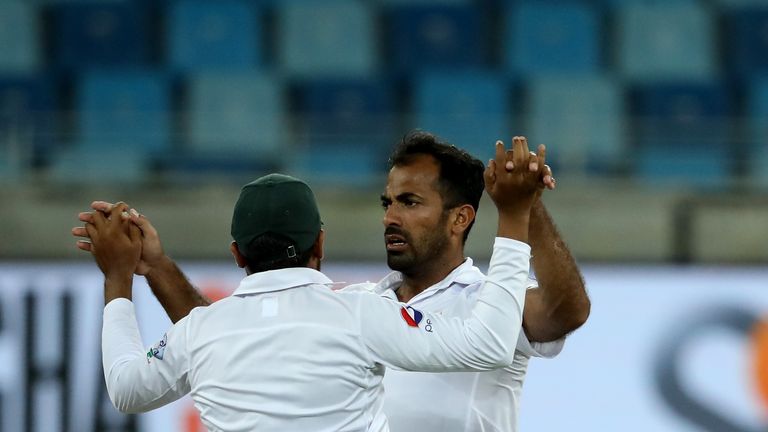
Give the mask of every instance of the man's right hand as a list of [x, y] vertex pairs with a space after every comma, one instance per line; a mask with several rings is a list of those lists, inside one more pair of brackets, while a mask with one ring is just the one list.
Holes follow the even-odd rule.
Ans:
[[[150, 222], [144, 215], [140, 214], [134, 209], [130, 209], [128, 213], [130, 220], [140, 229], [142, 236], [142, 249], [141, 258], [135, 272], [138, 275], [148, 275], [150, 271], [158, 265], [166, 258], [157, 231]], [[110, 213], [114, 207], [123, 203], [114, 204], [103, 201], [95, 201], [90, 204], [94, 212], [84, 212], [78, 215], [79, 220], [87, 224], [92, 222], [96, 211], [105, 214]], [[79, 249], [90, 252], [92, 248], [92, 245], [88, 233], [84, 227], [76, 227], [71, 230], [73, 235], [80, 238], [76, 244]]]
[[527, 140], [523, 137], [513, 137], [513, 150], [505, 150], [504, 144], [499, 140], [496, 144], [496, 150], [495, 159], [490, 160], [484, 174], [485, 187], [486, 191], [496, 206], [499, 214], [498, 236], [511, 238], [522, 241], [527, 243], [531, 208], [543, 188], [541, 171], [544, 155], [546, 150], [544, 146], [540, 146], [538, 154], [530, 152], [527, 145]]

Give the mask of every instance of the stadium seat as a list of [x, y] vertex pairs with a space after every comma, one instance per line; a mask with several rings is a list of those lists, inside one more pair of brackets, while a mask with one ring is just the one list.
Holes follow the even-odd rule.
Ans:
[[382, 81], [364, 80], [349, 81], [337, 80], [316, 80], [306, 82], [300, 85], [297, 93], [298, 111], [304, 127], [303, 134], [308, 142], [320, 145], [333, 145], [348, 144], [355, 147], [364, 146], [379, 148], [390, 146], [398, 132], [396, 126], [394, 92], [392, 88]]
[[729, 146], [732, 132], [730, 117], [733, 113], [730, 94], [727, 88], [718, 84], [671, 84], [636, 88], [632, 96], [632, 115], [636, 122], [635, 128], [636, 148], [633, 154], [639, 174], [646, 176], [649, 181], [660, 180], [684, 180], [699, 184], [718, 184], [726, 180], [734, 161], [734, 152]]
[[636, 82], [646, 83], [680, 79], [707, 80], [713, 78], [717, 72], [715, 36], [715, 22], [708, 9], [702, 5], [694, 3], [633, 3], [619, 9], [616, 27], [619, 32], [616, 48], [620, 70], [624, 76]]
[[372, 8], [368, 3], [337, 0], [329, 0], [321, 2], [281, 2], [277, 3], [278, 53], [279, 63], [283, 72], [295, 77], [344, 76], [349, 77], [366, 76], [373, 72], [377, 65], [375, 21]]
[[0, 1], [0, 54], [0, 73], [33, 73], [38, 69], [41, 63], [40, 41], [41, 29], [35, 6], [26, 1], [14, 0]]
[[150, 164], [146, 155], [141, 151], [129, 148], [125, 149], [115, 148], [91, 149], [80, 147], [73, 147], [59, 151], [46, 173], [46, 179], [50, 182], [58, 184], [84, 184], [97, 182], [102, 185], [137, 186], [149, 180]]
[[489, 48], [486, 38], [487, 34], [478, 8], [470, 5], [413, 5], [409, 4], [392, 9], [389, 14], [389, 23], [386, 34], [387, 54], [391, 57], [390, 62], [394, 70], [402, 75], [425, 70], [438, 70], [449, 68], [480, 67], [488, 60]]
[[749, 173], [762, 185], [768, 187], [768, 77], [753, 81], [749, 88], [749, 98], [748, 102], [749, 116], [749, 145], [746, 150]]
[[171, 132], [170, 122], [171, 112], [169, 87], [165, 77], [151, 73], [127, 73], [94, 72], [83, 75], [76, 92], [76, 106], [78, 113], [78, 132], [77, 147], [98, 152], [113, 149], [135, 149], [148, 155], [160, 153], [169, 149]]
[[725, 63], [730, 73], [739, 79], [749, 79], [755, 77], [768, 75], [768, 3], [764, 2], [762, 7], [748, 8], [736, 10], [727, 13], [726, 29], [723, 33], [725, 40]]
[[292, 156], [287, 162], [287, 171], [305, 180], [314, 185], [333, 186], [348, 188], [367, 188], [380, 186], [386, 175], [386, 157], [382, 156], [380, 150], [367, 146], [360, 146], [352, 147], [340, 145], [328, 145], [324, 143], [309, 143], [294, 149]]
[[260, 16], [252, 4], [245, 1], [230, 0], [213, 2], [198, 0], [191, 1], [176, 1], [171, 5], [167, 19], [168, 31], [166, 32], [169, 63], [174, 70], [191, 71], [252, 68], [258, 65], [262, 59], [261, 49]]
[[223, 156], [228, 159], [276, 157], [283, 146], [290, 142], [287, 133], [285, 113], [286, 109], [284, 90], [280, 80], [264, 74], [246, 73], [218, 74], [210, 73], [197, 76], [190, 79], [188, 88], [189, 110], [187, 121], [188, 125], [188, 150], [198, 154]]
[[528, 124], [530, 143], [532, 149], [539, 143], [545, 143], [551, 151], [549, 161], [556, 166], [557, 172], [575, 172], [590, 169], [600, 172], [611, 172], [621, 169], [626, 159], [624, 104], [622, 89], [614, 80], [601, 78], [542, 78], [531, 80], [528, 89], [528, 103], [526, 111], [529, 115]]
[[19, 152], [16, 157], [20, 157], [25, 165], [40, 165], [45, 163], [50, 152], [55, 146], [55, 141], [57, 117], [57, 103], [55, 81], [49, 77], [31, 76], [24, 77], [0, 77], [0, 142], [5, 142], [7, 146], [17, 146], [15, 152]]
[[510, 124], [509, 87], [502, 77], [490, 73], [476, 72], [461, 72], [459, 73], [440, 73], [426, 74], [415, 80], [412, 98], [412, 111], [415, 117], [411, 126], [431, 132], [484, 160], [493, 155], [495, 141], [499, 139], [508, 140], [513, 134]]
[[55, 62], [61, 67], [68, 70], [102, 66], [126, 66], [145, 65], [151, 60], [150, 39], [148, 28], [149, 15], [140, 2], [120, 1], [118, 2], [63, 2], [53, 6], [53, 40]]
[[598, 72], [601, 68], [602, 56], [600, 42], [603, 32], [600, 26], [601, 18], [597, 10], [586, 3], [563, 3], [529, 2], [516, 3], [508, 9], [505, 28], [504, 41], [507, 68], [514, 73], [527, 77], [538, 76], [542, 74], [590, 74]]

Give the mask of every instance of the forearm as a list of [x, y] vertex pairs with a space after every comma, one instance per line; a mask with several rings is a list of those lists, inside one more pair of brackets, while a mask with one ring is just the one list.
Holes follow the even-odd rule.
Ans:
[[148, 364], [151, 360], [142, 344], [132, 303], [123, 299], [119, 299], [106, 305], [104, 309], [102, 335], [102, 362], [107, 392], [114, 406], [121, 412], [130, 413], [145, 412], [164, 405], [177, 399], [188, 391], [185, 385], [180, 385], [172, 374], [162, 373], [159, 366], [170, 368], [175, 365], [167, 365], [171, 360], [168, 355], [160, 366], [156, 360], [153, 364]]
[[524, 318], [525, 329], [530, 341], [545, 342], [558, 339], [582, 325], [589, 315], [590, 305], [582, 276], [574, 259], [541, 200], [537, 200], [531, 211], [529, 239], [532, 250], [532, 264], [540, 288], [526, 305], [527, 309]]
[[[497, 238], [495, 244], [488, 275], [469, 316], [464, 318], [433, 313], [421, 313], [408, 309], [396, 310], [403, 306], [363, 293], [364, 303], [360, 310], [364, 337], [377, 362], [402, 370], [433, 372], [488, 370], [506, 366], [512, 362], [518, 337], [521, 330], [526, 281], [528, 277], [530, 249], [527, 244]], [[410, 313], [413, 321], [407, 325], [399, 315]]]
[[105, 275], [104, 289], [105, 305], [118, 298], [123, 298], [131, 300], [132, 296], [132, 287], [133, 275], [130, 273], [123, 275]]
[[196, 307], [203, 306], [207, 306], [211, 304], [210, 300], [198, 292], [178, 267], [167, 255], [158, 265], [154, 266], [146, 276], [147, 281], [153, 293], [167, 313], [172, 322], [175, 323], [184, 317], [188, 315], [190, 311]]

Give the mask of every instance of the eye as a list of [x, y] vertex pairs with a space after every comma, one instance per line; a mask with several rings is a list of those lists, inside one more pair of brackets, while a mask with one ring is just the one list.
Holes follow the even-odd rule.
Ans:
[[382, 200], [381, 203], [382, 208], [386, 210], [387, 209], [388, 209], [391, 204], [391, 201], [387, 200]]

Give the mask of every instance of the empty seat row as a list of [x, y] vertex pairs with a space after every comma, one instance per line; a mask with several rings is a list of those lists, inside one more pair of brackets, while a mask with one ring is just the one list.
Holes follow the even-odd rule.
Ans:
[[[755, 3], [717, 13], [713, 8], [694, 1], [652, 2], [624, 1], [618, 9], [587, 2], [503, 2], [489, 10], [472, 2], [429, 1], [375, 4], [350, 0], [267, 2], [244, 0], [179, 0], [160, 3], [123, 1], [99, 2], [57, 2], [49, 5], [51, 19], [43, 20], [42, 5], [18, 0], [0, 1], [0, 72], [36, 72], [49, 65], [75, 72], [107, 66], [163, 66], [175, 72], [266, 69], [296, 77], [315, 76], [367, 78], [386, 72], [399, 75], [446, 68], [494, 68], [525, 79], [539, 75], [601, 74], [611, 70], [633, 81], [649, 82], [674, 79], [717, 79], [722, 72], [745, 78], [768, 72], [768, 56], [754, 54], [768, 51], [768, 7]], [[50, 43], [43, 39], [45, 27], [50, 27]], [[726, 26], [717, 25], [721, 15]], [[720, 45], [727, 47], [720, 56]]]

